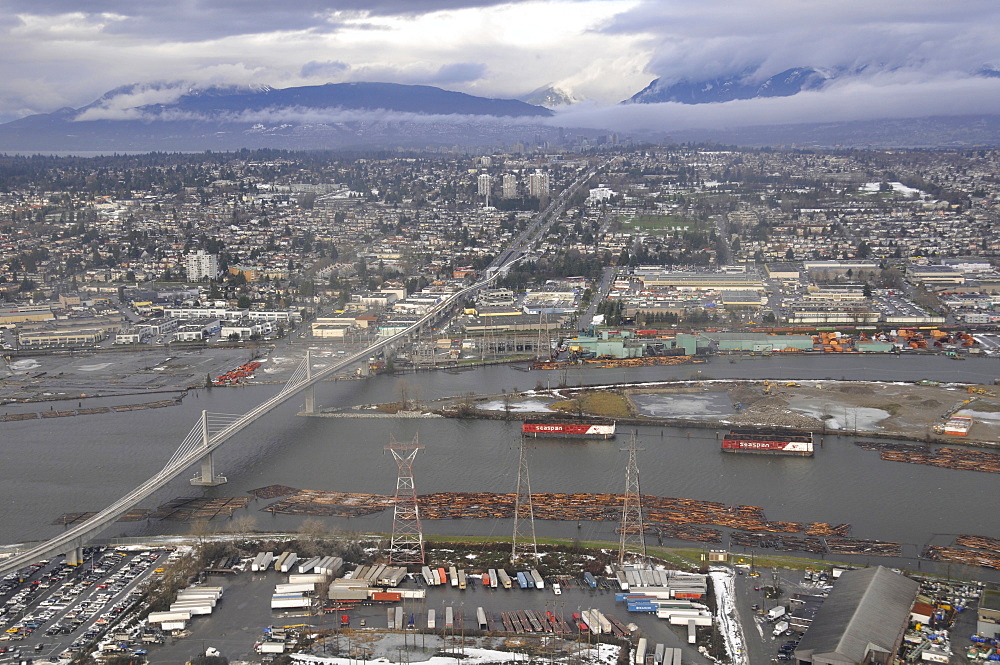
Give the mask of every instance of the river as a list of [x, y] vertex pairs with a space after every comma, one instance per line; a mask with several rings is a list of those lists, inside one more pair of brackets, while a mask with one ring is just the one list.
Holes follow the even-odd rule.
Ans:
[[[720, 455], [715, 430], [639, 427], [642, 493], [763, 506], [769, 520], [851, 522], [852, 536], [903, 542], [905, 557], [912, 557], [927, 544], [950, 544], [954, 534], [967, 533], [1000, 537], [1000, 521], [995, 508], [1000, 488], [996, 475], [882, 461], [876, 453], [853, 446], [853, 437], [827, 436], [813, 459]], [[515, 422], [435, 419], [312, 418], [297, 415], [303, 404], [301, 397], [277, 409], [216, 452], [216, 468], [231, 481], [217, 488], [192, 488], [187, 482], [194, 469], [157, 494], [145, 509], [179, 496], [239, 496], [265, 485], [389, 494], [395, 490], [396, 465], [384, 449], [391, 434], [400, 441], [418, 435], [423, 446], [413, 466], [417, 491], [513, 491], [516, 482], [518, 429]], [[241, 414], [277, 392], [278, 385], [192, 391], [180, 406], [131, 412], [1, 423], [3, 463], [0, 467], [0, 543], [45, 539], [60, 531], [52, 522], [63, 513], [99, 510], [160, 469], [204, 410]], [[1000, 362], [988, 358], [958, 362], [941, 357], [848, 356], [759, 357], [734, 362], [718, 357], [705, 364], [617, 370], [524, 371], [524, 367], [494, 366], [462, 371], [437, 371], [322, 384], [316, 388], [320, 408], [398, 400], [403, 385], [410, 398], [426, 400], [471, 392], [482, 394], [544, 386], [691, 378], [914, 380], [925, 379], [989, 383], [1000, 374]], [[621, 436], [617, 442], [532, 441], [530, 453], [531, 486], [534, 492], [623, 491], [626, 454]], [[537, 522], [538, 535], [615, 539], [613, 523]], [[428, 533], [509, 534], [510, 522], [494, 520], [423, 521]], [[106, 537], [189, 532], [189, 524], [167, 521], [120, 523], [104, 532]], [[323, 518], [330, 528], [348, 531], [391, 531], [391, 513], [355, 519]], [[254, 499], [248, 509], [260, 529], [296, 529], [303, 518], [261, 512], [269, 501]], [[224, 530], [228, 520], [219, 517], [212, 526]]]

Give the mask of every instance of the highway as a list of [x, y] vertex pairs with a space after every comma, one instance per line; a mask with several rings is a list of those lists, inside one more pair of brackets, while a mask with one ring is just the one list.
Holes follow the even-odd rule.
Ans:
[[541, 237], [564, 210], [572, 194], [595, 173], [598, 167], [593, 167], [579, 177], [546, 207], [525, 230], [518, 234], [508, 249], [500, 253], [485, 272], [485, 277], [449, 296], [403, 331], [378, 341], [316, 372], [311, 372], [303, 365], [298, 368], [280, 392], [209, 437], [207, 448], [204, 444], [201, 420], [191, 430], [174, 455], [162, 470], [106, 508], [85, 521], [73, 526], [51, 539], [0, 562], [0, 577], [36, 561], [60, 555], [84, 545], [124, 514], [169, 483], [180, 474], [257, 420], [293, 397], [305, 391], [326, 378], [367, 359], [383, 350], [422, 332], [425, 326], [434, 325], [451, 312], [451, 308], [469, 296], [492, 284], [516, 262], [523, 259], [531, 246]]

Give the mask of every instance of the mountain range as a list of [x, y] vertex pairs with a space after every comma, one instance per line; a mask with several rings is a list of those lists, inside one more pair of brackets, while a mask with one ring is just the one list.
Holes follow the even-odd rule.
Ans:
[[[522, 142], [526, 144], [561, 143], [570, 136], [548, 107], [561, 108], [577, 101], [572, 92], [558, 85], [545, 86], [519, 100], [478, 97], [429, 86], [383, 83], [348, 83], [278, 89], [267, 87], [217, 87], [190, 89], [173, 83], [120, 86], [82, 108], [65, 108], [0, 124], [0, 152], [222, 151], [255, 148], [364, 150], [390, 148], [420, 149], [441, 147], [488, 148]], [[671, 139], [749, 145], [929, 147], [944, 146], [1000, 145], [1000, 118], [993, 116], [941, 117], [706, 129], [678, 127], [631, 132], [633, 140], [659, 142]], [[760, 97], [790, 96], [806, 90], [817, 90], [834, 78], [852, 74], [799, 67], [757, 81], [751, 72], [699, 81], [656, 81], [623, 103], [644, 104], [663, 102], [702, 104]], [[572, 128], [572, 140], [599, 138], [608, 130]], [[985, 67], [976, 74], [985, 77], [1000, 77], [997, 67]]]
[[278, 89], [267, 87], [220, 87], [186, 90], [169, 84], [124, 86], [111, 91], [86, 106], [30, 116], [0, 125], [0, 150], [12, 151], [155, 150], [226, 150], [246, 147], [323, 148], [421, 147], [452, 144], [479, 145], [495, 144], [499, 135], [513, 141], [530, 140], [538, 134], [547, 135], [538, 122], [553, 114], [549, 109], [512, 99], [490, 99], [428, 86], [385, 83], [346, 83]]
[[737, 100], [767, 97], [782, 97], [791, 96], [807, 90], [817, 90], [837, 75], [809, 67], [794, 67], [760, 80], [753, 70], [745, 70], [736, 74], [701, 80], [682, 79], [671, 83], [659, 78], [654, 80], [645, 88], [622, 103], [650, 103], [673, 102], [687, 104], [719, 103]]

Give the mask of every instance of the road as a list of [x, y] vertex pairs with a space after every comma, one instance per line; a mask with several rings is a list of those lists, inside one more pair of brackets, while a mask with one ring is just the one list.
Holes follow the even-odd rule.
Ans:
[[585, 312], [580, 318], [578, 324], [578, 331], [584, 331], [588, 329], [591, 324], [598, 305], [608, 294], [611, 288], [616, 268], [612, 265], [604, 268], [601, 281], [598, 288], [592, 297], [590, 304]]

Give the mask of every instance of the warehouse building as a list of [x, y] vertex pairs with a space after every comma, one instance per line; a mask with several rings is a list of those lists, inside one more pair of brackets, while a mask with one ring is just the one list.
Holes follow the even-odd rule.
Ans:
[[812, 351], [814, 347], [813, 337], [806, 335], [771, 335], [763, 333], [740, 333], [704, 332], [692, 334], [683, 333], [676, 335], [675, 346], [684, 349], [686, 355], [691, 355], [721, 352], [737, 352], [760, 353]]
[[843, 572], [794, 652], [795, 661], [801, 665], [854, 665], [858, 663], [883, 665], [894, 662], [909, 622], [910, 612], [916, 598], [919, 586], [917, 582], [881, 566]]
[[983, 592], [978, 609], [977, 624], [977, 632], [987, 638], [1000, 638], [1000, 592], [989, 590]]

